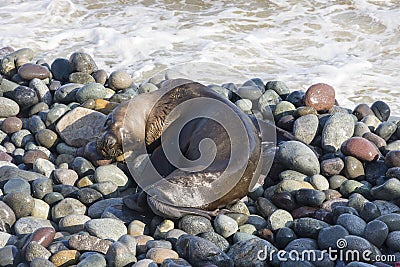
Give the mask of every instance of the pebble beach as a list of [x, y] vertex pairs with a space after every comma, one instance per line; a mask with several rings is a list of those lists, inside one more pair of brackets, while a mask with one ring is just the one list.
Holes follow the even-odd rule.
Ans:
[[[320, 83], [307, 85], [307, 90], [293, 90], [283, 81], [269, 81], [256, 78], [241, 83], [207, 84], [210, 90], [214, 90], [234, 102], [243, 112], [254, 115], [260, 120], [267, 120], [268, 111], [272, 111], [275, 124], [286, 136], [278, 136], [273, 163], [262, 184], [258, 184], [244, 199], [227, 207], [229, 211], [210, 219], [200, 216], [188, 215], [176, 220], [156, 216], [150, 212], [143, 214], [133, 211], [130, 207], [129, 197], [136, 191], [136, 184], [125, 164], [105, 159], [97, 154], [95, 142], [109, 113], [119, 104], [136, 96], [156, 90], [163, 79], [177, 78], [170, 74], [136, 84], [129, 73], [118, 70], [110, 72], [99, 68], [91, 54], [76, 51], [67, 58], [58, 58], [49, 63], [46, 59], [32, 60], [36, 57], [33, 49], [5, 47], [0, 49], [0, 190], [0, 266], [171, 266], [366, 266], [393, 266], [400, 261], [400, 123], [390, 117], [392, 111], [389, 105], [379, 99], [370, 105], [360, 103], [352, 107], [340, 106], [335, 99], [335, 89], [328, 84]], [[369, 252], [369, 259], [332, 259], [327, 252], [329, 248], [344, 251]], [[318, 260], [293, 259], [287, 256], [294, 251], [299, 253], [309, 249], [319, 255]], [[282, 251], [279, 258], [274, 252]]]

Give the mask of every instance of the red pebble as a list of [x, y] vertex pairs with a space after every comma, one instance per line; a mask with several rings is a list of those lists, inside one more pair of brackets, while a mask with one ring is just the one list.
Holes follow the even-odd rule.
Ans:
[[313, 218], [316, 210], [317, 210], [317, 208], [304, 206], [296, 209], [291, 212], [293, 218], [296, 219], [307, 217]]
[[8, 155], [6, 152], [0, 151], [0, 161], [12, 162], [13, 159], [12, 156]]
[[31, 241], [35, 241], [39, 244], [44, 247], [46, 247], [50, 245], [54, 238], [56, 233], [54, 229], [55, 228], [47, 227], [43, 227], [34, 231], [30, 236], [22, 249], [23, 252], [24, 250], [25, 252], [26, 248]]
[[3, 121], [1, 126], [1, 130], [8, 134], [11, 134], [17, 132], [22, 129], [22, 120], [16, 117], [8, 117]]
[[319, 83], [311, 86], [310, 86], [305, 94], [304, 101], [305, 105], [311, 107], [315, 108], [318, 111], [326, 111], [330, 109], [334, 106], [335, 102], [335, 91], [332, 86], [323, 83]]
[[353, 137], [349, 139], [342, 145], [341, 149], [344, 154], [348, 156], [353, 156], [360, 160], [366, 162], [364, 161], [370, 162], [378, 159], [380, 154], [379, 150], [373, 143], [366, 139], [361, 137]]

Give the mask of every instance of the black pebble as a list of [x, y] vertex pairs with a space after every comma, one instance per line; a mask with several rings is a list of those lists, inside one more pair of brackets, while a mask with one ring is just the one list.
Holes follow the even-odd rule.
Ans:
[[369, 222], [375, 219], [380, 216], [381, 216], [381, 213], [377, 205], [372, 202], [366, 202], [361, 211], [360, 210], [360, 215], [362, 219], [363, 219], [367, 222]]
[[72, 71], [71, 70], [70, 65], [68, 59], [62, 58], [58, 58], [56, 59], [55, 59], [51, 66], [51, 70], [53, 75], [56, 80], [63, 82], [67, 82]]
[[289, 228], [285, 227], [279, 229], [276, 235], [276, 244], [278, 248], [282, 249], [286, 247], [290, 242], [296, 239], [297, 239], [297, 237], [293, 230]]
[[303, 106], [303, 102], [305, 93], [304, 91], [297, 90], [299, 91], [294, 91], [289, 94], [286, 98], [286, 101], [291, 102], [296, 108], [302, 106]]
[[377, 101], [372, 104], [371, 108], [374, 113], [376, 117], [382, 121], [386, 121], [389, 119], [390, 115], [390, 108], [385, 102], [381, 101]]
[[34, 89], [24, 86], [18, 86], [18, 87], [13, 90], [13, 91], [6, 92], [5, 91], [4, 96], [9, 98], [17, 102], [21, 109], [22, 110], [26, 110], [30, 107], [38, 103], [39, 99]]

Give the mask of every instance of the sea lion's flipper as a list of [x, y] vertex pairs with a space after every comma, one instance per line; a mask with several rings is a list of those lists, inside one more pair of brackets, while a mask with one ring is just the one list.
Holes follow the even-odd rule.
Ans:
[[196, 215], [205, 217], [209, 219], [210, 219], [218, 214], [218, 210], [213, 211], [209, 211], [195, 208], [179, 207], [173, 206], [165, 203], [158, 200], [153, 197], [148, 196], [148, 204], [151, 209], [155, 214], [165, 218], [172, 218], [177, 219], [182, 217], [186, 215]]
[[145, 188], [143, 188], [149, 195], [154, 196], [159, 200], [173, 206], [186, 207], [192, 207], [196, 208], [204, 204], [208, 196], [204, 196], [207, 194], [218, 193], [217, 188], [212, 188], [211, 185], [215, 180], [219, 179], [221, 175], [221, 171], [205, 171], [193, 172], [177, 169], [163, 179], [161, 179], [154, 183], [149, 185]]
[[142, 191], [129, 196], [128, 196], [123, 199], [124, 204], [129, 208], [135, 211], [143, 213], [153, 211], [153, 213], [162, 217], [169, 218], [179, 218], [186, 215], [197, 215], [205, 217], [210, 219], [218, 214], [218, 210], [212, 211], [203, 210], [195, 208], [191, 208], [175, 206], [168, 204], [158, 200], [154, 197], [149, 196], [146, 192]]

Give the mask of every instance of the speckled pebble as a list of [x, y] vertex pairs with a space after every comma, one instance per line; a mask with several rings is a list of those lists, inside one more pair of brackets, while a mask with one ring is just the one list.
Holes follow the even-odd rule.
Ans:
[[133, 220], [128, 226], [128, 234], [129, 234], [133, 236], [139, 236], [144, 234], [146, 224], [139, 220]]
[[[2, 94], [6, 97], [8, 97], [16, 102], [21, 110], [26, 110], [28, 109], [39, 102], [39, 98], [37, 94], [34, 89], [24, 86], [21, 85], [16, 88], [12, 91], [6, 92]], [[9, 102], [5, 104], [12, 104]]]
[[[140, 260], [131, 266], [134, 267], [156, 267], [158, 266], [153, 260], [149, 259], [144, 259]], [[163, 261], [165, 262], [168, 260]], [[163, 266], [164, 266], [164, 264], [162, 265]], [[169, 265], [165, 265], [166, 266], [167, 266]], [[172, 266], [174, 266], [173, 264]]]
[[26, 252], [25, 257], [26, 261], [30, 262], [34, 259], [36, 258], [40, 258], [49, 259], [51, 255], [51, 254], [47, 249], [36, 242], [35, 241], [31, 241], [26, 248]]
[[34, 207], [31, 213], [32, 216], [35, 217], [43, 219], [47, 219], [49, 218], [50, 210], [50, 205], [43, 201], [44, 200], [34, 198]]
[[56, 166], [50, 161], [45, 159], [39, 158], [38, 158], [34, 161], [33, 166], [33, 171], [34, 171], [41, 174], [47, 176], [45, 177], [50, 177], [52, 172], [56, 169]]
[[24, 147], [28, 142], [32, 142], [34, 141], [34, 137], [28, 130], [24, 129], [21, 130], [12, 134], [11, 139], [11, 140], [16, 147]]
[[[167, 219], [163, 221], [157, 226], [153, 236], [157, 239], [164, 239], [166, 235], [167, 232], [173, 229], [174, 229], [174, 222], [171, 220]], [[142, 224], [138, 224], [138, 221], [137, 223], [137, 229], [140, 231], [139, 229], [142, 229]], [[144, 231], [144, 228], [143, 229]], [[129, 232], [129, 229], [128, 230]]]
[[101, 166], [97, 168], [94, 174], [94, 179], [98, 182], [103, 182], [110, 181], [117, 185], [117, 186], [122, 187], [126, 186], [128, 181], [128, 177], [126, 176], [124, 172], [115, 165], [104, 165], [106, 166]]
[[392, 178], [387, 181], [381, 185], [372, 188], [371, 192], [372, 196], [376, 198], [376, 199], [387, 200], [394, 200], [398, 198], [400, 198], [400, 180], [395, 178]]
[[267, 221], [270, 228], [270, 229], [274, 231], [285, 227], [290, 227], [293, 221], [293, 217], [292, 216], [288, 211], [280, 209], [279, 209], [275, 211], [269, 216]]
[[317, 116], [313, 114], [308, 114], [310, 115], [305, 115], [299, 118], [294, 122], [293, 129], [293, 133], [296, 138], [300, 141], [304, 142], [306, 144], [310, 144], [313, 140], [316, 134], [318, 129], [319, 121]]
[[179, 258], [179, 254], [174, 251], [170, 249], [160, 248], [152, 248], [146, 253], [146, 257], [152, 260], [158, 264], [160, 264], [166, 259], [170, 258], [175, 259]]
[[214, 231], [210, 221], [206, 218], [201, 216], [190, 215], [186, 215], [179, 220], [179, 229], [180, 229], [186, 232], [191, 235], [196, 235], [200, 233], [212, 231]]
[[327, 176], [331, 176], [340, 174], [344, 167], [344, 163], [342, 159], [340, 158], [333, 158], [331, 159], [327, 159], [322, 161], [321, 164], [321, 173]]
[[237, 222], [233, 219], [225, 215], [221, 214], [219, 214], [214, 220], [214, 227], [217, 233], [218, 233], [224, 237], [226, 238], [232, 235], [238, 230], [238, 226]]
[[74, 250], [62, 250], [53, 255], [52, 255], [50, 259], [53, 264], [58, 267], [63, 266], [69, 266], [78, 263], [80, 254], [78, 251]]
[[77, 265], [77, 267], [90, 267], [94, 266], [99, 267], [106, 267], [106, 262], [105, 257], [97, 253], [88, 256], [81, 260]]
[[88, 54], [83, 52], [75, 52], [70, 55], [69, 60], [69, 67], [70, 65], [71, 72], [84, 72], [90, 74], [94, 72], [98, 69], [96, 64], [92, 57]]
[[106, 254], [106, 258], [108, 262], [110, 267], [115, 267], [126, 266], [126, 265], [135, 263], [137, 260], [135, 256], [129, 250], [125, 245], [120, 242], [114, 242], [110, 247], [107, 252]]
[[11, 178], [5, 183], [3, 189], [3, 193], [6, 195], [10, 193], [17, 192], [23, 192], [27, 194], [31, 194], [31, 190], [30, 185], [25, 179], [19, 178]]
[[390, 233], [389, 233], [388, 237], [386, 241], [386, 245], [391, 249], [398, 252], [400, 251], [400, 231], [394, 231]]
[[116, 91], [128, 88], [132, 83], [133, 81], [131, 77], [127, 72], [123, 71], [115, 71], [111, 73], [108, 81], [109, 85], [110, 88]]
[[54, 267], [57, 265], [55, 265], [50, 261], [48, 259], [40, 258], [37, 258], [33, 259], [29, 266], [32, 267]]
[[329, 182], [324, 176], [320, 175], [317, 174], [310, 177], [310, 184], [316, 189], [321, 191], [328, 190], [330, 185], [329, 186]]
[[323, 129], [322, 136], [322, 148], [329, 152], [335, 152], [339, 150], [344, 142], [353, 136], [355, 123], [352, 115], [346, 114], [336, 113], [329, 118], [325, 125]]
[[85, 223], [85, 229], [90, 233], [93, 235], [103, 239], [107, 239], [118, 240], [122, 235], [127, 234], [127, 229], [123, 222], [119, 220], [110, 218], [104, 218], [100, 219], [94, 219], [90, 220]]
[[277, 155], [278, 159], [286, 166], [290, 169], [309, 175], [320, 174], [320, 165], [316, 156], [312, 150], [304, 144], [300, 142], [296, 141], [288, 141], [279, 146], [279, 149]]
[[11, 99], [4, 97], [0, 97], [0, 117], [3, 118], [12, 117], [10, 116], [15, 116], [19, 113], [20, 109], [19, 105], [16, 102]]
[[349, 232], [343, 226], [339, 225], [334, 225], [321, 229], [319, 232], [317, 242], [318, 240], [318, 244], [321, 249], [330, 249], [328, 248], [336, 249], [338, 240], [345, 237], [345, 236], [349, 235]]
[[82, 103], [89, 99], [95, 99], [102, 98], [106, 97], [106, 90], [104, 86], [98, 83], [88, 83], [79, 89], [76, 93], [76, 98], [79, 103]]
[[86, 84], [94, 83], [95, 81], [95, 80], [90, 74], [82, 72], [74, 72], [69, 75], [69, 82], [72, 83], [87, 85]]
[[378, 247], [381, 247], [387, 238], [387, 237], [389, 233], [389, 229], [387, 225], [383, 222], [378, 220], [373, 220], [367, 224], [364, 230], [363, 236], [369, 241], [373, 244]]
[[230, 245], [228, 241], [222, 236], [217, 233], [213, 232], [206, 232], [199, 235], [200, 237], [205, 239], [213, 243], [220, 249], [225, 252], [229, 249]]
[[77, 180], [78, 180], [78, 175], [74, 170], [68, 169], [57, 169], [53, 171], [52, 176], [55, 182], [60, 184], [73, 185], [74, 185]]
[[57, 135], [54, 131], [47, 129], [43, 129], [41, 130], [40, 130], [36, 133], [35, 138], [38, 144], [47, 148], [50, 149], [55, 146], [58, 140], [58, 136]]
[[293, 229], [298, 236], [303, 237], [313, 238], [317, 238], [319, 231], [324, 228], [329, 227], [330, 225], [322, 221], [316, 219], [310, 218], [302, 218], [294, 220], [293, 225]]
[[17, 219], [30, 215], [34, 207], [34, 201], [33, 197], [29, 194], [25, 192], [11, 192], [4, 197], [3, 200], [14, 212]]
[[71, 198], [65, 198], [59, 202], [53, 207], [51, 211], [52, 213], [52, 219], [56, 221], [58, 221], [62, 218], [68, 215], [73, 214], [85, 214], [86, 210], [86, 206], [79, 201], [79, 200]]
[[232, 259], [211, 242], [205, 239], [195, 236], [186, 235], [182, 235], [178, 240], [176, 244], [176, 250], [181, 258], [185, 259], [191, 264], [197, 266], [203, 266], [207, 264], [212, 264], [223, 267], [232, 267], [233, 263]]
[[325, 199], [326, 198], [324, 193], [318, 190], [312, 189], [299, 189], [294, 193], [297, 203], [303, 206], [307, 206], [316, 207], [321, 206]]
[[364, 230], [367, 224], [366, 223], [363, 219], [355, 215], [351, 214], [343, 214], [338, 217], [338, 218], [336, 223], [346, 228], [350, 234], [355, 235], [362, 236], [364, 232]]
[[[277, 248], [267, 241], [258, 238], [254, 238], [249, 240], [236, 243], [230, 248], [227, 254], [233, 261], [232, 265], [227, 264], [223, 266], [236, 266], [240, 267], [251, 266], [261, 266], [265, 264], [265, 263], [269, 261], [269, 256], [268, 256], [271, 251], [277, 251]], [[263, 260], [264, 255], [266, 259]], [[221, 264], [217, 266], [222, 266]]]
[[400, 214], [396, 213], [387, 213], [389, 214], [385, 214], [377, 218], [376, 220], [379, 220], [385, 223], [388, 227], [390, 232], [395, 231], [400, 231]]

